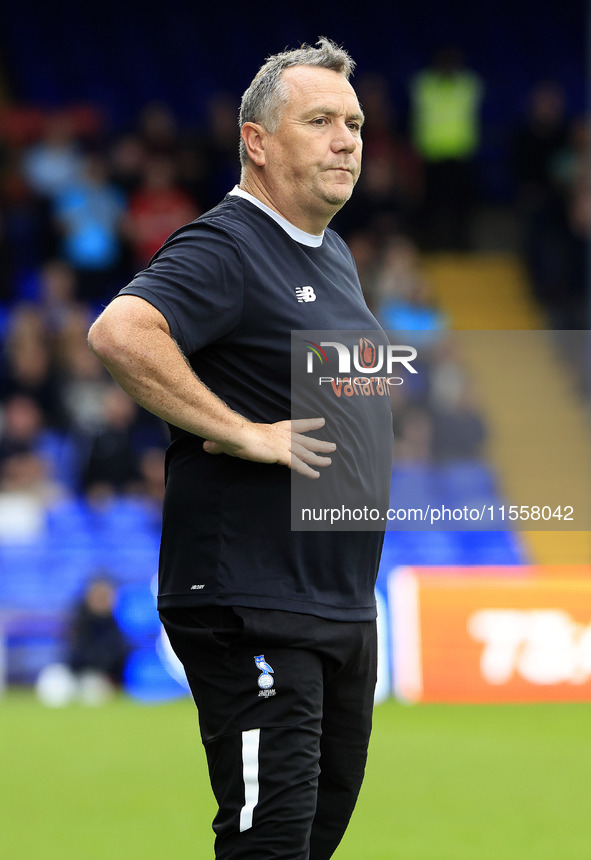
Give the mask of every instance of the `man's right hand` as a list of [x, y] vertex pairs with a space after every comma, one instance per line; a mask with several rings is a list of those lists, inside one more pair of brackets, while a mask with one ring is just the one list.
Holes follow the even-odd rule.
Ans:
[[332, 461], [328, 455], [336, 450], [336, 445], [304, 434], [321, 428], [325, 423], [324, 418], [309, 418], [311, 419], [286, 420], [272, 424], [263, 424], [247, 423], [243, 426], [240, 440], [222, 443], [211, 441], [204, 442], [203, 449], [210, 454], [224, 454], [252, 461], [285, 465], [302, 475], [313, 479], [318, 478], [320, 473], [314, 467], [325, 467], [330, 465]]

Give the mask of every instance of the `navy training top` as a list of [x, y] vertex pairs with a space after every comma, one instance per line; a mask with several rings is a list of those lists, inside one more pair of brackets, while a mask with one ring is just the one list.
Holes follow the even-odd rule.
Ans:
[[[350, 250], [334, 231], [327, 229], [318, 248], [296, 240], [271, 216], [244, 197], [230, 194], [214, 209], [173, 233], [148, 265], [118, 295], [136, 295], [148, 301], [163, 314], [178, 345], [199, 378], [228, 405], [251, 421], [269, 423], [292, 418], [290, 383], [292, 330], [376, 330], [380, 327], [366, 305]], [[171, 443], [166, 455], [166, 485], [159, 570], [159, 608], [199, 605], [238, 605], [301, 612], [336, 620], [370, 620], [376, 616], [374, 590], [383, 537], [382, 531], [292, 531], [290, 523], [290, 487], [292, 472], [284, 466], [257, 463], [202, 451], [203, 439], [171, 425]], [[371, 423], [377, 445], [375, 459], [387, 500], [391, 458], [391, 415], [389, 398], [374, 398]], [[327, 426], [314, 435], [339, 442], [327, 416]]]

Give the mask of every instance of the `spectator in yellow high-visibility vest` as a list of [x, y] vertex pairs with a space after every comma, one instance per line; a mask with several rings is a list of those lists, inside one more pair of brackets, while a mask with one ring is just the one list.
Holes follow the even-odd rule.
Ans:
[[479, 146], [480, 114], [483, 86], [477, 75], [464, 67], [462, 54], [456, 47], [445, 47], [436, 52], [432, 66], [420, 72], [412, 79], [410, 92], [413, 142], [424, 162], [425, 172], [425, 190], [421, 223], [423, 244], [430, 250], [464, 250], [470, 247], [469, 224], [474, 202], [473, 158]]

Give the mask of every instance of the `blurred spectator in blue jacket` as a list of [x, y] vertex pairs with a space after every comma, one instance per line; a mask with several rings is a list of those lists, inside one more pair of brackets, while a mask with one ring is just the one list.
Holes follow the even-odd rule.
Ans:
[[421, 272], [418, 250], [411, 240], [403, 236], [393, 236], [387, 243], [382, 254], [379, 272], [376, 278], [376, 290], [377, 296], [376, 313], [381, 325], [388, 331], [436, 332], [446, 328], [448, 323], [444, 314], [437, 308], [429, 284]]
[[54, 211], [56, 225], [62, 236], [61, 255], [77, 273], [78, 295], [82, 300], [98, 302], [110, 299], [119, 287], [118, 280], [123, 253], [121, 227], [125, 206], [125, 200], [121, 191], [108, 180], [106, 161], [102, 156], [94, 154], [86, 157], [82, 176], [64, 188], [55, 200]]
[[22, 165], [24, 176], [31, 189], [39, 196], [53, 199], [81, 178], [83, 170], [83, 159], [70, 117], [65, 113], [57, 113], [48, 117], [45, 133], [42, 139], [29, 147], [25, 153]]

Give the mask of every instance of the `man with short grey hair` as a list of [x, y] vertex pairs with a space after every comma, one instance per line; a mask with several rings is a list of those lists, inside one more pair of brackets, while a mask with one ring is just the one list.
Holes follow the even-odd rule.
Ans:
[[[305, 415], [291, 421], [291, 334], [300, 330], [370, 330], [380, 328], [365, 304], [350, 250], [327, 225], [351, 195], [360, 172], [362, 111], [348, 79], [354, 64], [346, 52], [324, 37], [314, 46], [270, 56], [244, 95], [241, 110], [241, 181], [217, 207], [174, 233], [150, 262], [102, 313], [89, 332], [90, 345], [116, 379], [138, 402], [169, 422], [172, 440], [167, 456], [158, 604], [164, 627], [185, 669], [197, 707], [212, 785], [219, 807], [214, 823], [217, 860], [329, 860], [347, 827], [362, 782], [370, 733], [377, 660], [374, 589], [383, 537], [378, 531], [292, 531], [290, 523], [290, 475], [301, 482], [322, 480], [344, 456], [338, 426], [325, 416]], [[388, 398], [369, 398], [363, 417], [382, 440], [373, 453], [388, 488], [392, 427]], [[360, 450], [368, 438], [350, 433]]]
[[[274, 133], [278, 127], [282, 110], [289, 98], [289, 92], [282, 75], [285, 69], [296, 66], [305, 66], [329, 69], [341, 74], [348, 80], [354, 71], [355, 63], [347, 52], [326, 38], [320, 38], [315, 48], [307, 46], [270, 56], [260, 69], [242, 97], [239, 115], [239, 126], [241, 130], [245, 122], [258, 122], [264, 125], [270, 133]], [[244, 141], [240, 139], [240, 161], [243, 168], [248, 164], [248, 153]]]

